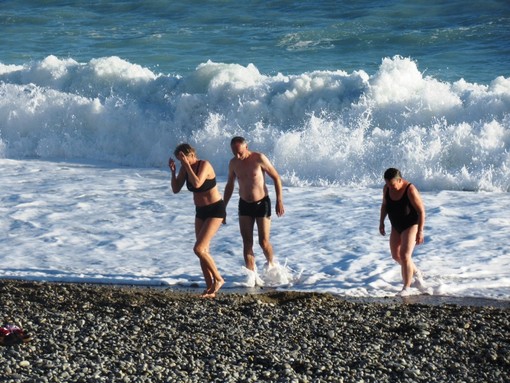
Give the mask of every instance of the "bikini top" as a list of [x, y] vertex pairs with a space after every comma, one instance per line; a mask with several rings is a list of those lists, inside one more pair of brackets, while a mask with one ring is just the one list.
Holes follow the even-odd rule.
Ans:
[[[205, 192], [210, 190], [216, 186], [216, 178], [208, 179], [206, 179], [202, 185], [198, 188], [193, 187], [188, 180], [187, 173], [186, 176], [186, 186], [189, 191], [194, 192]], [[201, 159], [198, 164], [197, 170], [197, 174], [199, 169], [202, 162]]]

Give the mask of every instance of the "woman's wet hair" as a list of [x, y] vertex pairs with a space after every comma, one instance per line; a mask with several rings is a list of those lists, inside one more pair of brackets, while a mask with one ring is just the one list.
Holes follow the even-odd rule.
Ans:
[[183, 152], [186, 156], [190, 154], [191, 153], [196, 153], [196, 150], [190, 145], [186, 143], [182, 143], [177, 146], [174, 151], [174, 156], [178, 157], [179, 152]]
[[384, 179], [387, 180], [391, 180], [397, 178], [402, 178], [401, 171], [395, 168], [389, 168], [385, 171], [384, 175]]

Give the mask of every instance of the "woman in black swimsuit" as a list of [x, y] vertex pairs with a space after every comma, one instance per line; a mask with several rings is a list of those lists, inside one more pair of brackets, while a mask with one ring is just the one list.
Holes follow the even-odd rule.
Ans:
[[225, 205], [216, 185], [216, 179], [214, 169], [208, 161], [198, 159], [194, 148], [187, 144], [180, 144], [174, 151], [175, 157], [182, 163], [177, 176], [175, 161], [170, 157], [169, 164], [172, 175], [171, 181], [172, 191], [177, 194], [185, 184], [188, 190], [193, 192], [194, 203], [196, 207], [195, 228], [196, 242], [194, 246], [194, 252], [199, 258], [206, 285], [206, 289], [202, 295], [206, 298], [213, 298], [225, 282], [219, 273], [214, 261], [209, 252], [210, 242], [222, 223], [226, 215]]
[[390, 248], [392, 256], [401, 266], [402, 277], [404, 285], [402, 291], [397, 294], [401, 296], [406, 296], [410, 295], [410, 289], [414, 275], [415, 279], [414, 285], [419, 288], [422, 292], [426, 290], [421, 273], [414, 264], [411, 258], [416, 244], [422, 244], [424, 240], [425, 209], [419, 193], [416, 187], [409, 182], [403, 179], [399, 170], [394, 168], [388, 168], [384, 174], [385, 185], [383, 192], [383, 199], [380, 214], [380, 225], [379, 230], [382, 235], [386, 235], [384, 221], [388, 214], [392, 227], [390, 237]]

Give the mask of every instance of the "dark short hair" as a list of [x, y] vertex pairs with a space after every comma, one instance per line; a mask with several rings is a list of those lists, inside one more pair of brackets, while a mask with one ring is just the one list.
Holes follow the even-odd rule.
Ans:
[[246, 139], [244, 137], [238, 136], [232, 137], [230, 145], [233, 145], [237, 143], [241, 143], [242, 144], [247, 143]]
[[185, 155], [189, 155], [191, 153], [196, 153], [196, 150], [190, 145], [186, 143], [182, 143], [177, 146], [174, 151], [174, 156], [176, 156], [177, 157], [179, 152], [183, 152]]
[[385, 171], [384, 175], [384, 179], [387, 180], [391, 180], [397, 178], [402, 178], [401, 171], [395, 168], [389, 168]]

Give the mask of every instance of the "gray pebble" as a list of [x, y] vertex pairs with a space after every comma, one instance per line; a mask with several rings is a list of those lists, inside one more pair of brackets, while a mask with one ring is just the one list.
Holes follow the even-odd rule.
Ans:
[[508, 308], [410, 304], [390, 302], [353, 302], [326, 294], [290, 292], [271, 292], [253, 295], [247, 294], [222, 293], [214, 300], [204, 300], [191, 293], [159, 289], [40, 283], [0, 280], [1, 306], [5, 320], [22, 326], [34, 337], [29, 343], [0, 348], [3, 379], [8, 382], [59, 382], [63, 381], [96, 382], [222, 382], [297, 382], [434, 382], [506, 382], [510, 381], [510, 313]]

